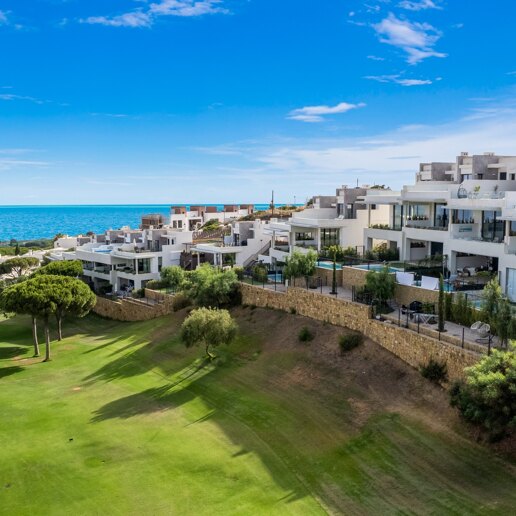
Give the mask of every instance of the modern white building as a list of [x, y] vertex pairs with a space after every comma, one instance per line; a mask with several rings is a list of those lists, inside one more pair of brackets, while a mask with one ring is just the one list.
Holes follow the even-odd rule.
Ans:
[[364, 241], [366, 249], [370, 249], [379, 241], [384, 241], [400, 250], [400, 258], [407, 261], [442, 255], [451, 274], [474, 275], [483, 270], [497, 272], [502, 286], [511, 300], [516, 302], [516, 156], [499, 156], [492, 153], [473, 155], [464, 152], [452, 163], [421, 163], [414, 185], [404, 186], [400, 193], [380, 200], [369, 191], [364, 200], [367, 206], [377, 206], [382, 202], [389, 210], [389, 222], [387, 227], [368, 225], [364, 231]]
[[226, 224], [246, 216], [254, 214], [254, 205], [245, 205], [224, 205], [222, 211], [219, 211], [216, 206], [204, 206], [200, 205], [196, 206], [172, 206], [170, 210], [170, 227], [179, 230], [196, 231], [200, 229], [203, 225], [212, 220], [216, 220], [222, 224]]
[[145, 229], [135, 230], [125, 227], [118, 230], [109, 230], [100, 235], [93, 235], [90, 242], [77, 246], [75, 250], [67, 252], [55, 248], [48, 258], [55, 260], [63, 259], [72, 260], [82, 260], [84, 279], [97, 291], [111, 288], [116, 291], [138, 289], [144, 287], [149, 280], [159, 280], [161, 268], [165, 266], [180, 265], [181, 257], [187, 245], [192, 243], [192, 232], [184, 230], [175, 230], [165, 226], [156, 228], [148, 225]]
[[376, 224], [387, 224], [389, 219], [390, 207], [384, 203], [366, 205], [364, 201], [366, 195], [375, 195], [382, 199], [392, 197], [392, 192], [388, 190], [373, 188], [367, 186], [352, 188], [343, 186], [337, 189], [335, 196], [318, 196], [314, 197], [311, 204], [306, 209], [294, 213], [288, 221], [271, 220], [267, 232], [271, 237], [271, 249], [269, 253], [269, 259], [262, 257], [267, 263], [282, 262], [294, 251], [307, 252], [311, 249], [319, 252], [332, 245], [339, 245], [345, 248], [354, 247], [360, 252], [363, 246], [363, 228]]

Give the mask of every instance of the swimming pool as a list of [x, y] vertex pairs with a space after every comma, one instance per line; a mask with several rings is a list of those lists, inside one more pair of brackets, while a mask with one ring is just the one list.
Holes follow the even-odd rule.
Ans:
[[[325, 269], [328, 269], [333, 270], [333, 262], [318, 262], [317, 265], [317, 267]], [[336, 264], [336, 270], [342, 270], [342, 265], [338, 264]]]
[[[357, 265], [352, 267], [354, 268], [364, 270], [374, 271], [378, 272], [384, 269], [385, 265], [381, 264], [367, 264], [363, 265]], [[401, 272], [403, 271], [403, 269], [391, 267], [387, 267], [390, 273]]]

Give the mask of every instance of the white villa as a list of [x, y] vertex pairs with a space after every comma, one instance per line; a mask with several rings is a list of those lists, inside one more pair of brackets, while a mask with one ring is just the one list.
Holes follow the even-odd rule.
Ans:
[[464, 152], [452, 163], [421, 163], [414, 185], [404, 186], [401, 192], [391, 192], [391, 196], [379, 197], [369, 190], [363, 202], [372, 208], [381, 205], [389, 208], [389, 221], [386, 227], [369, 224], [365, 226], [364, 239], [366, 249], [370, 249], [379, 241], [384, 241], [399, 249], [401, 260], [417, 260], [430, 256], [442, 255], [451, 274], [473, 276], [482, 270], [497, 272], [502, 287], [512, 302], [516, 300], [516, 156], [499, 156], [492, 153], [473, 155]]
[[170, 224], [171, 228], [179, 230], [195, 231], [201, 228], [203, 225], [212, 220], [216, 220], [221, 223], [225, 224], [246, 216], [251, 215], [254, 211], [254, 205], [224, 205], [222, 211], [218, 211], [216, 206], [172, 206], [170, 210]]
[[50, 255], [50, 259], [57, 259], [79, 260], [83, 261], [83, 272], [85, 278], [95, 291], [105, 288], [111, 287], [117, 291], [137, 289], [144, 287], [149, 280], [159, 279], [162, 266], [180, 265], [180, 258], [186, 244], [192, 243], [192, 232], [172, 230], [165, 226], [157, 229], [150, 227], [145, 229], [135, 230], [125, 227], [118, 230], [109, 230], [104, 234], [91, 236], [89, 242], [77, 246], [75, 251], [60, 251], [57, 247]]
[[366, 196], [376, 196], [380, 199], [392, 197], [392, 192], [388, 190], [373, 188], [367, 186], [352, 188], [344, 186], [337, 189], [335, 196], [317, 196], [313, 198], [312, 204], [302, 211], [296, 212], [289, 220], [284, 222], [272, 219], [266, 231], [271, 236], [271, 249], [269, 255], [259, 257], [266, 263], [282, 262], [294, 251], [306, 252], [310, 249], [320, 251], [329, 246], [336, 244], [345, 248], [350, 247], [356, 248], [360, 251], [363, 246], [363, 229], [373, 224], [388, 224], [390, 213], [390, 206], [382, 202], [375, 204], [365, 204]]
[[[270, 246], [270, 237], [263, 231], [268, 224], [258, 220], [246, 222], [233, 222], [238, 218], [244, 217], [253, 213], [254, 209], [253, 205], [225, 205], [223, 211], [217, 211], [215, 207], [193, 206], [189, 208], [175, 206], [171, 207], [171, 219], [169, 224], [165, 223], [165, 218], [160, 214], [143, 215], [140, 227], [137, 231], [126, 226], [116, 231], [111, 229], [102, 234], [72, 237], [66, 236], [56, 240], [53, 251], [49, 255], [50, 260], [82, 260], [85, 279], [95, 291], [112, 289], [116, 291], [123, 291], [143, 288], [151, 280], [159, 280], [162, 267], [175, 265], [192, 268], [205, 261], [217, 266], [230, 265], [246, 266], [255, 260], [258, 254], [267, 251]], [[198, 241], [194, 246], [194, 233], [200, 238], [205, 234], [199, 232], [199, 228], [207, 222], [214, 219], [226, 224], [232, 221], [229, 235], [211, 238], [207, 242]]]

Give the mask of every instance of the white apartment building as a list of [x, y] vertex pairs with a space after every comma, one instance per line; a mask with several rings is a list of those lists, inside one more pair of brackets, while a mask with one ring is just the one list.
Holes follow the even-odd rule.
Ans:
[[172, 206], [170, 210], [170, 227], [179, 230], [196, 231], [200, 229], [203, 225], [211, 220], [216, 220], [221, 223], [225, 224], [246, 216], [251, 215], [254, 211], [254, 205], [224, 205], [222, 211], [219, 211], [216, 206]]
[[231, 233], [218, 242], [200, 243], [191, 246], [189, 250], [195, 257], [195, 264], [203, 263], [207, 261], [216, 266], [235, 265], [241, 267], [246, 267], [258, 259], [258, 257], [268, 252], [271, 245], [271, 239], [268, 222], [259, 220], [252, 221], [236, 221], [231, 224]]
[[388, 224], [390, 211], [389, 205], [383, 202], [375, 204], [365, 204], [366, 195], [375, 196], [381, 199], [391, 197], [392, 193], [388, 190], [371, 188], [367, 186], [352, 188], [342, 186], [336, 190], [336, 196], [317, 196], [313, 198], [312, 204], [302, 211], [297, 212], [287, 221], [283, 222], [272, 219], [267, 230], [271, 237], [271, 248], [268, 260], [263, 258], [267, 263], [284, 262], [287, 256], [295, 251], [306, 252], [311, 249], [319, 252], [332, 245], [339, 245], [345, 248], [350, 247], [356, 248], [360, 251], [363, 246], [363, 229], [373, 224]]
[[452, 163], [422, 163], [418, 172], [415, 184], [404, 186], [400, 193], [380, 199], [369, 192], [363, 200], [368, 207], [382, 203], [389, 209], [389, 221], [387, 227], [372, 227], [370, 223], [363, 232], [366, 249], [370, 249], [379, 241], [384, 241], [400, 250], [400, 260], [419, 260], [429, 256], [443, 255], [446, 266], [452, 275], [459, 274], [475, 275], [480, 269], [497, 272], [503, 289], [512, 301], [516, 301], [516, 156], [499, 156], [492, 153], [473, 155], [464, 152]]
[[73, 251], [66, 252], [56, 249], [50, 254], [50, 259], [57, 260], [62, 259], [83, 261], [83, 277], [92, 287], [96, 291], [111, 288], [116, 291], [139, 289], [145, 286], [148, 281], [160, 279], [161, 268], [165, 266], [180, 265], [180, 258], [187, 245], [192, 243], [192, 232], [183, 230], [179, 231], [160, 224], [157, 228], [151, 225], [141, 224], [144, 229], [132, 230], [128, 227], [124, 227], [119, 230], [108, 230], [104, 234], [91, 236], [91, 241], [79, 246]]

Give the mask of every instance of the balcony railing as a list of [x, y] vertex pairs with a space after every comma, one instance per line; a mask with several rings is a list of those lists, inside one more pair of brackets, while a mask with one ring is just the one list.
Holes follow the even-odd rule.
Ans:
[[412, 223], [408, 223], [404, 226], [407, 228], [420, 229], [430, 230], [441, 231], [448, 231], [448, 226], [444, 226], [427, 225], [422, 223], [416, 224]]
[[386, 230], [393, 231], [401, 231], [402, 228], [400, 227], [393, 227], [386, 224], [387, 225], [379, 224], [372, 224], [374, 225], [370, 225], [368, 229]]

